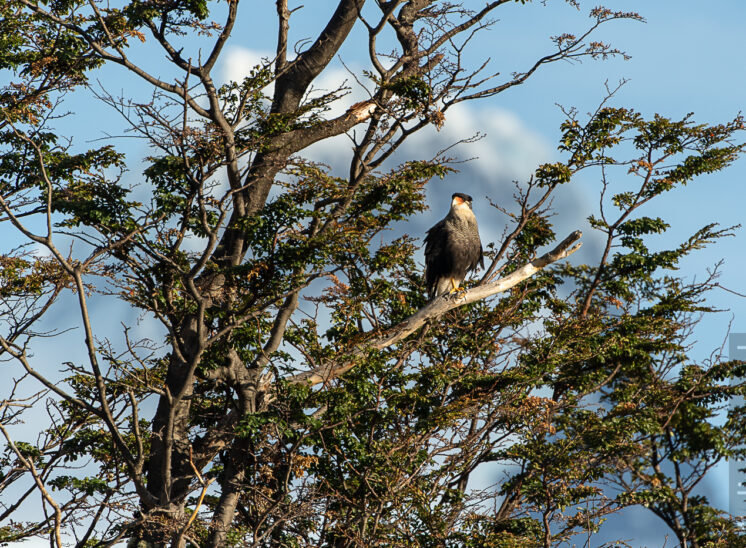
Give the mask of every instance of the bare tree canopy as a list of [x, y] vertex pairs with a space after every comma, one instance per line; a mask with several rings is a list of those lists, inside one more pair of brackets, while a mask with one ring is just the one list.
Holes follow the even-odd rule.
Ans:
[[[744, 424], [737, 406], [719, 426], [710, 420], [738, 394], [743, 365], [717, 359], [699, 364], [687, 358], [688, 336], [716, 279], [689, 282], [675, 275], [678, 260], [732, 230], [709, 224], [673, 249], [654, 251], [648, 239], [667, 230], [664, 200], [699, 176], [724, 169], [742, 153], [742, 118], [714, 125], [642, 115], [610, 104], [614, 91], [587, 117], [568, 109], [558, 138], [562, 161], [537, 166], [530, 179], [516, 183], [515, 202], [494, 207], [510, 223], [501, 240], [485, 247], [486, 270], [463, 289], [428, 302], [418, 251], [421, 233], [393, 237], [389, 231], [424, 211], [426, 184], [455, 170], [448, 152], [428, 151], [399, 163], [398, 149], [419, 130], [442, 127], [454, 104], [491, 97], [522, 84], [550, 63], [626, 55], [596, 36], [610, 20], [641, 21], [639, 14], [592, 8], [586, 29], [552, 37], [552, 49], [507, 78], [473, 44], [513, 1], [472, 2], [342, 0], [295, 7], [277, 0], [275, 19], [260, 22], [277, 30], [270, 56], [223, 85], [216, 73], [241, 19], [253, 17], [251, 2], [192, 0], [6, 0], [0, 7], [0, 109], [0, 221], [7, 238], [0, 253], [0, 359], [6, 384], [0, 399], [0, 429], [7, 444], [0, 461], [0, 542], [45, 536], [52, 546], [319, 546], [554, 546], [596, 533], [607, 515], [635, 505], [647, 507], [668, 525], [682, 546], [735, 546], [744, 541], [735, 521], [693, 491], [708, 470], [724, 459], [741, 455]], [[580, 246], [578, 230], [558, 242], [550, 218], [552, 197], [584, 170], [598, 176], [599, 211], [586, 213], [604, 245], [597, 263], [576, 265], [567, 260]], [[145, 159], [126, 156], [110, 138], [90, 149], [59, 128], [71, 97], [83, 90], [94, 91], [149, 148]], [[367, 98], [346, 104], [347, 86], [320, 92], [317, 83], [351, 39], [367, 39], [366, 68], [349, 74]], [[119, 337], [102, 337], [92, 308], [110, 303], [157, 323], [162, 331], [148, 338], [133, 337], [135, 320], [124, 322]], [[347, 139], [344, 177], [309, 156], [309, 146], [342, 136]], [[86, 360], [50, 362], [37, 353], [57, 336], [80, 344]], [[112, 69], [128, 75], [151, 99], [142, 101], [95, 83]], [[325, 24], [313, 37], [292, 44], [294, 26], [308, 9], [324, 12]], [[42, 408], [44, 425], [19, 429], [28, 415]], [[491, 486], [472, 479], [486, 469], [497, 478]], [[136, 187], [125, 184], [126, 172], [143, 173]], [[63, 313], [66, 325], [49, 328], [50, 316]]]

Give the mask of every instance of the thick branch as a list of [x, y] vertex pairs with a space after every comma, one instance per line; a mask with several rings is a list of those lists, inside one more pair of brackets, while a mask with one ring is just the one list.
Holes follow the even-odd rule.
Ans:
[[363, 6], [365, 0], [341, 0], [325, 28], [314, 43], [296, 59], [287, 66], [287, 70], [278, 78], [275, 90], [272, 112], [290, 112], [296, 109], [311, 82], [316, 78], [332, 59], [346, 39], [358, 17]]
[[321, 140], [342, 134], [370, 118], [378, 107], [371, 99], [354, 104], [341, 116], [314, 125], [310, 127], [290, 131], [278, 137], [272, 144], [272, 148], [282, 149], [286, 157]]
[[[268, 152], [258, 154], [252, 165], [246, 180], [251, 182], [244, 209], [235, 209], [229, 223], [229, 227], [235, 225], [243, 217], [257, 213], [264, 205], [274, 182], [275, 175], [287, 164], [287, 160], [292, 154], [301, 150], [320, 140], [341, 134], [370, 118], [377, 107], [371, 100], [353, 105], [341, 116], [310, 127], [296, 130], [280, 135], [274, 139]], [[224, 233], [215, 253], [214, 260], [236, 265], [240, 263], [246, 250], [243, 241], [242, 231], [228, 228]]]
[[354, 358], [362, 356], [371, 349], [380, 350], [397, 343], [424, 326], [427, 321], [441, 316], [452, 309], [481, 300], [509, 289], [532, 276], [550, 264], [568, 257], [581, 247], [581, 243], [575, 243], [582, 235], [582, 231], [575, 231], [562, 241], [555, 249], [532, 261], [508, 275], [493, 282], [477, 286], [464, 292], [442, 296], [434, 300], [405, 320], [382, 335], [365, 341], [347, 354], [348, 359], [344, 363], [332, 362], [314, 370], [294, 375], [286, 381], [290, 383], [306, 383], [314, 385], [326, 382], [343, 374], [354, 367]]

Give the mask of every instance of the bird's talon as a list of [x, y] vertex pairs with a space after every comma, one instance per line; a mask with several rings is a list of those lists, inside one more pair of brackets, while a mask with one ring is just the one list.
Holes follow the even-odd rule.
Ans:
[[456, 296], [457, 300], [465, 297], [466, 292], [467, 292], [466, 288], [459, 286], [451, 290], [450, 294], [452, 294]]

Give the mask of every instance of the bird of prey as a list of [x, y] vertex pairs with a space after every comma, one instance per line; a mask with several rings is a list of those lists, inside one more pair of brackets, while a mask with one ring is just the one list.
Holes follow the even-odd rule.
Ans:
[[426, 268], [425, 273], [428, 295], [430, 300], [459, 288], [467, 273], [479, 266], [483, 267], [483, 253], [476, 218], [472, 210], [472, 197], [462, 193], [453, 193], [451, 207], [447, 216], [429, 229], [425, 238], [425, 258]]

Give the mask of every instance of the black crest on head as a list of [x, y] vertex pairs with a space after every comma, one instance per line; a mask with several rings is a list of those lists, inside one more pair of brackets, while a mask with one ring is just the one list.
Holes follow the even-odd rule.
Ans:
[[471, 196], [467, 194], [461, 193], [455, 193], [452, 195], [452, 199], [456, 197], [458, 197], [465, 201], [470, 202], [474, 201], [473, 200]]

